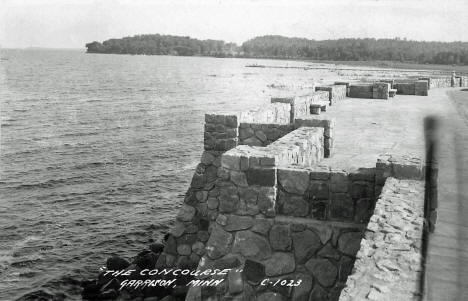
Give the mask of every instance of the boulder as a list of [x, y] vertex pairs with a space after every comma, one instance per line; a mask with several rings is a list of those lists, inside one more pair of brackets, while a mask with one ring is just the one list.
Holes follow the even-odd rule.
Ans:
[[106, 262], [106, 266], [108, 270], [114, 270], [114, 271], [118, 270], [122, 270], [127, 268], [130, 264], [128, 261], [120, 257], [116, 256], [111, 256], [113, 257], [108, 258]]
[[308, 257], [312, 256], [316, 251], [322, 247], [320, 238], [317, 234], [309, 230], [301, 232], [296, 232], [292, 234], [293, 240], [294, 252], [298, 263], [301, 263], [308, 259]]
[[271, 247], [275, 250], [284, 251], [290, 250], [291, 248], [292, 241], [291, 236], [291, 231], [289, 226], [285, 225], [274, 225], [271, 229], [269, 233], [269, 238]]
[[212, 259], [216, 259], [227, 254], [229, 250], [229, 247], [231, 243], [233, 238], [232, 234], [225, 231], [217, 224], [213, 229], [209, 239], [206, 245], [206, 252], [208, 256]]
[[305, 170], [285, 169], [278, 169], [278, 180], [281, 185], [284, 189], [286, 191], [290, 193], [296, 194], [303, 195], [307, 189], [309, 185], [309, 172]]
[[338, 242], [338, 246], [341, 252], [351, 256], [355, 256], [360, 247], [361, 240], [363, 235], [359, 232], [345, 232], [347, 233], [342, 233], [339, 237]]
[[306, 262], [305, 266], [313, 275], [322, 286], [328, 287], [332, 286], [335, 282], [337, 277], [338, 270], [329, 260], [325, 259], [317, 259], [313, 258]]
[[295, 261], [293, 256], [291, 253], [275, 252], [269, 259], [264, 262], [265, 266], [265, 272], [267, 276], [277, 276], [287, 274], [293, 272], [295, 269]]
[[266, 259], [271, 256], [271, 249], [269, 244], [267, 240], [263, 237], [248, 230], [244, 231], [240, 231], [236, 233], [233, 245], [232, 252], [241, 254], [246, 258], [260, 261]]

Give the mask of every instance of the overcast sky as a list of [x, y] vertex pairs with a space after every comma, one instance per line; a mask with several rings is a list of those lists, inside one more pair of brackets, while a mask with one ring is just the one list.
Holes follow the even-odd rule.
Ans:
[[416, 40], [468, 41], [468, 0], [320, 0], [316, 1], [294, 0], [285, 1], [281, 0], [171, 0], [150, 1], [142, 0], [94, 0], [0, 0], [0, 46], [10, 48], [35, 47], [84, 48], [84, 43], [147, 33], [154, 33], [190, 36], [201, 39], [220, 39], [231, 42], [241, 43], [256, 36], [270, 34], [301, 37], [313, 39], [332, 39], [348, 37], [363, 37], [386, 38], [401, 37]]

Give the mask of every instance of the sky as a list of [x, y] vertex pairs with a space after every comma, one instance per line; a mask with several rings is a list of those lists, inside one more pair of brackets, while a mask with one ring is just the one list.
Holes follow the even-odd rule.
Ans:
[[200, 39], [219, 39], [240, 44], [245, 41], [256, 36], [272, 34], [313, 39], [362, 38], [390, 38], [399, 37], [413, 40], [442, 41], [468, 41], [468, 0], [307, 0], [171, 0], [42, 0], [0, 0], [0, 47], [9, 48], [41, 47], [62, 48], [84, 48], [85, 43], [140, 34], [156, 33], [189, 36]]

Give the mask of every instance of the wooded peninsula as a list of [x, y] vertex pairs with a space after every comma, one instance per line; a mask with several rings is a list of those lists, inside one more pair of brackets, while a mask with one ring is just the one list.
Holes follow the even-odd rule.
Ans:
[[435, 64], [468, 65], [468, 42], [436, 42], [414, 41], [399, 38], [389, 39], [377, 39], [369, 38], [359, 39], [351, 38], [332, 40], [313, 40], [302, 38], [293, 38], [276, 35], [271, 35], [256, 37], [245, 42], [240, 46], [234, 43], [228, 43], [221, 40], [201, 40], [183, 36], [152, 34], [147, 34], [117, 39], [110, 39], [101, 43], [96, 41], [85, 44], [88, 53], [101, 53], [147, 55], [209, 56], [216, 57], [268, 58], [281, 59], [297, 59], [339, 61], [390, 61], [425, 64]]

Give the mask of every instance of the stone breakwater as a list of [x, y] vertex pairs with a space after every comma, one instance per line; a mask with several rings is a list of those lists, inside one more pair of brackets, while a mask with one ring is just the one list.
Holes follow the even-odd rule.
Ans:
[[[312, 108], [316, 105], [325, 103], [332, 110], [351, 92], [352, 84], [340, 83], [334, 88], [315, 91], [309, 94], [273, 97], [270, 104], [261, 109], [238, 113], [210, 114], [205, 115], [204, 149], [173, 227], [164, 242], [164, 249], [151, 257], [146, 266], [153, 269], [178, 268], [205, 270], [229, 270], [228, 274], [209, 277], [201, 275], [182, 280], [218, 281], [216, 286], [184, 286], [152, 292], [122, 289], [118, 298], [122, 300], [155, 300], [150, 298], [197, 300], [336, 300], [348, 298], [359, 300], [371, 300], [405, 279], [418, 280], [420, 259], [411, 260], [413, 253], [418, 254], [423, 222], [418, 207], [423, 201], [421, 190], [425, 166], [421, 158], [410, 155], [383, 154], [376, 161], [374, 167], [343, 169], [327, 166], [327, 160], [335, 155], [335, 124], [340, 121], [327, 116], [328, 108], [319, 115]], [[372, 85], [368, 95], [384, 102], [392, 84], [381, 81]], [[388, 288], [378, 284], [372, 286], [373, 278], [365, 271], [372, 271], [377, 262], [377, 269], [387, 272], [381, 280], [392, 278]], [[418, 292], [409, 288], [401, 291], [401, 299], [408, 299]], [[358, 279], [368, 280], [368, 289], [364, 294], [359, 289]], [[114, 277], [110, 280], [120, 284], [123, 279]], [[411, 249], [401, 246], [398, 241], [408, 243]]]

